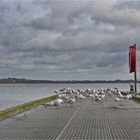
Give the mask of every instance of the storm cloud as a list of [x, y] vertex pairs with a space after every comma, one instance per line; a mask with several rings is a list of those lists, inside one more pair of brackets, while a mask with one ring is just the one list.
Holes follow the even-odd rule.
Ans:
[[[139, 7], [140, 3], [136, 0], [132, 1], [128, 0], [69, 0], [16, 0], [0, 0], [0, 77], [21, 77], [37, 79], [89, 79], [93, 80], [98, 79], [129, 79], [131, 78], [128, 72], [128, 46], [134, 43], [137, 43], [138, 56], [140, 53], [139, 45], [140, 19], [140, 12]], [[140, 64], [138, 60], [138, 73], [139, 71]]]

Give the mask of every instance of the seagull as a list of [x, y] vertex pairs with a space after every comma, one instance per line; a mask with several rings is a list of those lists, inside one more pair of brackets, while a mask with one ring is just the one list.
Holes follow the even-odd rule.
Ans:
[[114, 100], [115, 102], [119, 102], [120, 100], [117, 96]]
[[75, 98], [70, 98], [68, 101], [68, 103], [72, 104], [77, 101], [75, 99]]
[[53, 106], [54, 106], [54, 102], [52, 101], [51, 101], [47, 103], [42, 104], [46, 107]]
[[56, 103], [61, 104], [63, 103], [63, 100], [60, 98], [59, 98], [55, 100]]

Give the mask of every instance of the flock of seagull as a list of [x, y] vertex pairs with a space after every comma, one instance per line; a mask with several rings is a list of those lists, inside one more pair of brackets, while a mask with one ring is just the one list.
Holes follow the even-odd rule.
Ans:
[[77, 89], [63, 88], [64, 89], [56, 90], [55, 91], [56, 95], [57, 93], [57, 99], [56, 99], [45, 104], [42, 104], [46, 107], [51, 106], [60, 106], [60, 105], [65, 103], [69, 104], [73, 104], [78, 101], [81, 101], [87, 98], [91, 98], [92, 101], [101, 101], [105, 99], [107, 95], [108, 96], [113, 96], [115, 102], [118, 102], [122, 100], [128, 100], [132, 98], [132, 95], [131, 94], [123, 95], [121, 91], [118, 88], [104, 89], [93, 90], [89, 89], [84, 90], [82, 89]]

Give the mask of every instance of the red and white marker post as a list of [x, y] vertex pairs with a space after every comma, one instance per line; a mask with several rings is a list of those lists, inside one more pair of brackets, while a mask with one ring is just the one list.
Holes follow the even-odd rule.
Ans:
[[137, 92], [137, 77], [136, 73], [137, 75], [136, 70], [136, 44], [132, 45], [134, 46], [129, 46], [129, 72], [132, 73], [134, 72], [134, 76], [135, 88], [135, 92]]

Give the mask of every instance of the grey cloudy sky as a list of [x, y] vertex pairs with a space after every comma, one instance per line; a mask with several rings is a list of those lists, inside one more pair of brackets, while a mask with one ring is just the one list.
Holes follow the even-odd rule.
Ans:
[[[137, 55], [140, 55], [140, 12], [140, 1], [136, 0], [130, 1], [132, 0], [0, 0], [0, 78], [9, 77], [22, 77], [36, 79], [51, 79], [55, 80], [62, 79], [88, 79], [92, 80], [101, 79], [130, 79], [134, 77], [128, 73], [128, 46], [133, 43], [137, 43]], [[140, 71], [140, 57], [138, 57], [138, 75]]]

